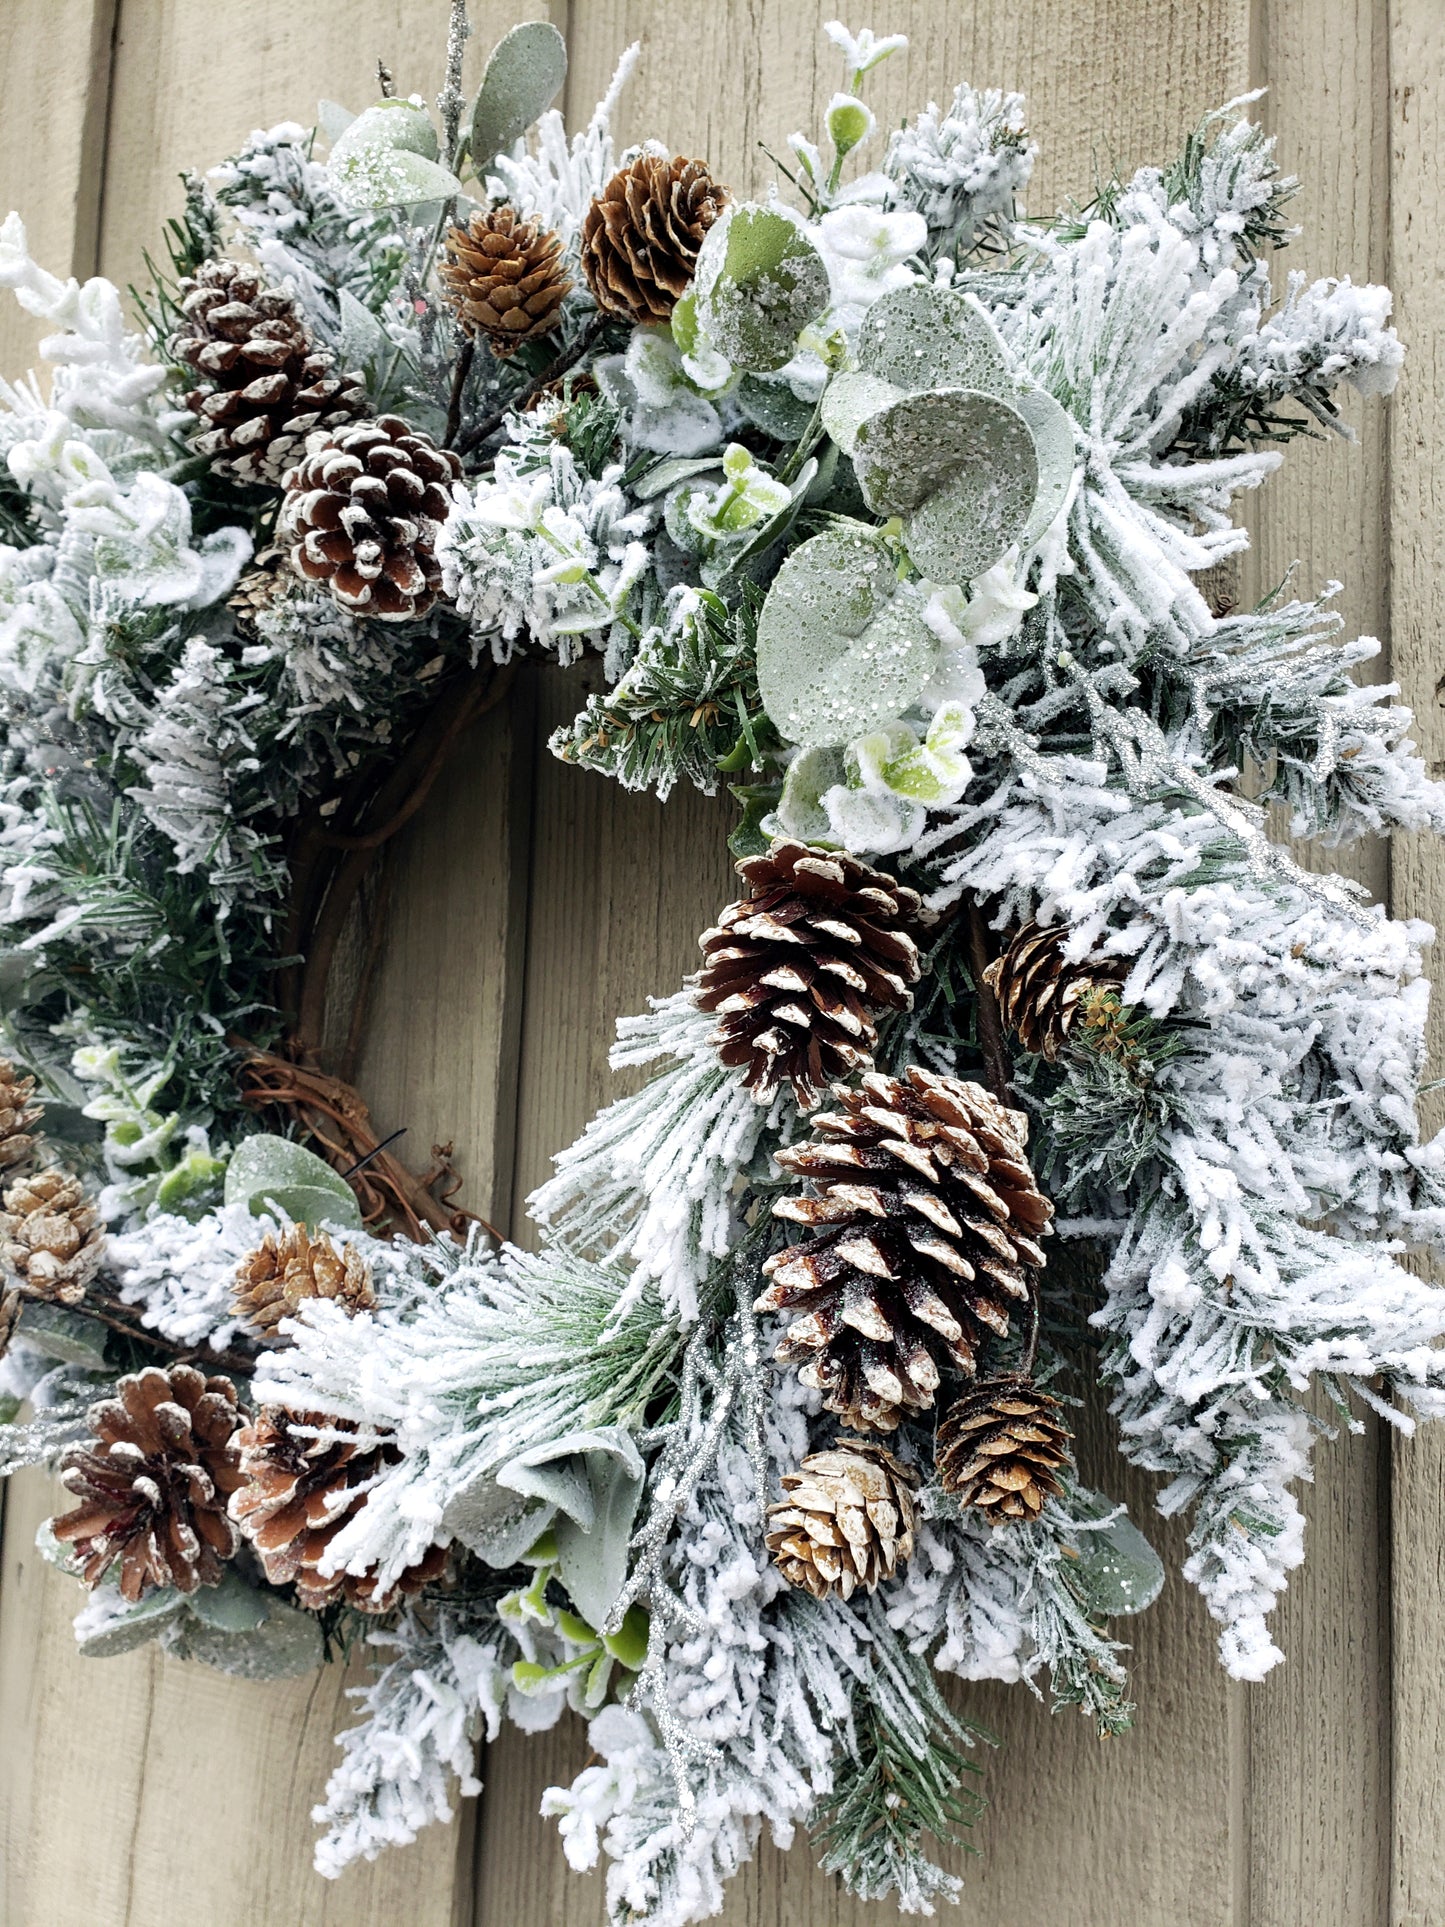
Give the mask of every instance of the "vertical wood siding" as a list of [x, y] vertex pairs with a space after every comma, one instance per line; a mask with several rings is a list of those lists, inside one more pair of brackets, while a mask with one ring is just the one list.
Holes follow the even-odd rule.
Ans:
[[[1278, 1617], [1289, 1664], [1247, 1691], [1223, 1680], [1204, 1610], [1178, 1578], [1180, 1528], [1150, 1527], [1175, 1572], [1158, 1607], [1133, 1627], [1137, 1730], [1104, 1747], [1072, 1713], [1053, 1718], [1021, 1688], [968, 1687], [962, 1700], [1004, 1743], [984, 1761], [990, 1802], [963, 1905], [990, 1927], [1445, 1927], [1442, 1646], [1445, 1446], [1430, 1435], [1390, 1445], [1374, 1429], [1321, 1448], [1310, 1504], [1309, 1557]], [[1097, 173], [1165, 156], [1205, 109], [1260, 84], [1285, 167], [1306, 179], [1288, 266], [1392, 281], [1410, 357], [1398, 397], [1361, 417], [1359, 443], [1299, 449], [1249, 512], [1257, 543], [1241, 592], [1261, 593], [1297, 562], [1302, 590], [1339, 573], [1350, 631], [1380, 634], [1438, 772], [1445, 772], [1445, 662], [1436, 618], [1445, 474], [1445, 9], [1428, 0], [879, 0], [870, 24], [910, 34], [910, 49], [879, 72], [876, 106], [885, 125], [962, 77], [1025, 89], [1043, 146], [1033, 205], [1088, 196]], [[541, 1788], [574, 1775], [586, 1755], [581, 1723], [489, 1748], [484, 1798], [461, 1821], [328, 1886], [309, 1872], [310, 1819], [348, 1711], [339, 1670], [284, 1685], [252, 1685], [144, 1654], [97, 1664], [76, 1658], [69, 1627], [76, 1594], [32, 1550], [49, 1489], [29, 1476], [9, 1492], [0, 1573], [0, 1927], [591, 1927], [604, 1919], [600, 1884], [567, 1873], [553, 1829], [535, 1817]], [[679, 791], [665, 808], [549, 759], [545, 739], [596, 684], [593, 666], [522, 672], [506, 705], [483, 718], [391, 858], [362, 1085], [383, 1128], [407, 1124], [415, 1147], [453, 1139], [472, 1205], [525, 1240], [524, 1197], [609, 1091], [606, 1057], [615, 1016], [675, 987], [730, 887], [724, 804]], [[129, 281], [178, 198], [177, 171], [221, 157], [254, 126], [309, 115], [320, 92], [362, 102], [381, 54], [405, 91], [437, 91], [445, 0], [247, 0], [5, 0], [0, 7], [0, 203], [19, 206], [48, 265]], [[837, 82], [819, 0], [573, 0], [550, 10], [570, 40], [569, 119], [584, 120], [628, 40], [644, 42], [618, 131], [702, 153], [739, 189], [759, 188], [789, 131], [814, 122]], [[766, 1847], [734, 1884], [724, 1920], [736, 1927], [859, 1927], [897, 1917], [891, 1907], [853, 1904], [807, 1860]], [[1356, 872], [1399, 913], [1432, 918], [1442, 897], [1440, 852], [1406, 837], [1352, 854]], [[1088, 1475], [1147, 1514], [1150, 1480], [1121, 1468], [1097, 1411], [1082, 1439]], [[473, 0], [472, 70], [512, 18], [547, 9]], [[10, 305], [0, 311], [0, 368], [15, 373], [33, 352], [35, 329]]]

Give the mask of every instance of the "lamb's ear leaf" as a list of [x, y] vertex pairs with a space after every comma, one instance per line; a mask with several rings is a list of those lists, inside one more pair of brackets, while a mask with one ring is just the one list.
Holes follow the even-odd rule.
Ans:
[[469, 151], [479, 178], [495, 155], [512, 146], [549, 106], [563, 85], [567, 71], [566, 41], [556, 27], [546, 21], [527, 21], [512, 28], [491, 52], [471, 113]]
[[883, 296], [865, 315], [857, 339], [856, 358], [859, 371], [885, 380], [908, 392], [947, 387], [966, 388], [1007, 397], [1013, 387], [1008, 350], [981, 306], [968, 295], [927, 283], [916, 283]]
[[325, 1222], [356, 1231], [363, 1228], [359, 1206], [350, 1185], [323, 1160], [293, 1141], [268, 1134], [258, 1134], [241, 1141], [226, 1170], [224, 1200], [227, 1205], [244, 1203], [254, 1216], [265, 1214], [269, 1199], [282, 1208], [294, 1221], [312, 1226]]
[[872, 530], [857, 526], [828, 529], [793, 550], [773, 581], [759, 621], [757, 644], [759, 690], [772, 722], [788, 740], [815, 748], [838, 747], [893, 720], [916, 699], [936, 666], [939, 644], [922, 619], [924, 596], [913, 586], [898, 583], [892, 551]]

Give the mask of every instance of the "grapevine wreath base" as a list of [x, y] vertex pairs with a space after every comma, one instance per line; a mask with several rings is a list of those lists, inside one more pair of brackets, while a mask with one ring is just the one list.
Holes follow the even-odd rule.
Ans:
[[[616, 153], [609, 121], [637, 49], [578, 135], [553, 110], [566, 55], [550, 25], [519, 26], [494, 49], [474, 103], [458, 87], [467, 16], [457, 3], [436, 117], [381, 70], [379, 101], [263, 132], [187, 192], [131, 332], [116, 288], [56, 280], [31, 260], [17, 215], [0, 228], [0, 278], [48, 328], [49, 377], [0, 390], [0, 916], [4, 1465], [57, 1464], [68, 1497], [41, 1544], [90, 1589], [75, 1634], [93, 1657], [142, 1645], [260, 1679], [360, 1649], [374, 1666], [318, 1812], [324, 1875], [448, 1816], [484, 1735], [588, 1715], [592, 1763], [543, 1799], [578, 1869], [606, 1858], [613, 1919], [678, 1924], [709, 1915], [766, 1824], [785, 1843], [801, 1824], [851, 1891], [927, 1913], [959, 1883], [935, 1858], [974, 1818], [980, 1733], [938, 1677], [1013, 1679], [1116, 1734], [1131, 1718], [1119, 1619], [1153, 1602], [1163, 1570], [1123, 1507], [1078, 1480], [1070, 1427], [1089, 1378], [1104, 1384], [1125, 1458], [1160, 1475], [1232, 1676], [1255, 1680], [1279, 1660], [1267, 1616], [1298, 1562], [1318, 1381], [1349, 1426], [1362, 1406], [1404, 1427], [1445, 1407], [1445, 1298], [1404, 1266], [1405, 1248], [1445, 1244], [1442, 1145], [1418, 1141], [1426, 940], [1267, 835], [1265, 808], [1322, 845], [1445, 822], [1390, 686], [1353, 680], [1378, 644], [1341, 640], [1327, 589], [1232, 607], [1222, 587], [1247, 540], [1232, 511], [1297, 434], [1339, 429], [1339, 391], [1388, 392], [1401, 362], [1385, 289], [1269, 277], [1293, 187], [1239, 102], [1209, 118], [1178, 155], [1043, 220], [1017, 213], [1035, 155], [1019, 96], [962, 86], [873, 146], [867, 79], [904, 42], [828, 26], [845, 68], [819, 140], [792, 135], [765, 201], [655, 143]], [[447, 1147], [414, 1171], [352, 1088], [375, 952], [363, 946], [350, 1028], [326, 1008], [338, 946], [384, 925], [387, 847], [523, 656], [568, 662], [596, 650], [606, 679], [551, 750], [636, 789], [733, 788], [739, 881], [685, 986], [621, 1022], [614, 1062], [651, 1078], [595, 1117], [530, 1202], [541, 1251], [512, 1247], [467, 1212]]]

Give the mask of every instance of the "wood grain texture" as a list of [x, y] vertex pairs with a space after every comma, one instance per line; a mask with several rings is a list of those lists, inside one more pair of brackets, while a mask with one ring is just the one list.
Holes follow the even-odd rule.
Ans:
[[[1445, 659], [1440, 640], [1440, 555], [1445, 506], [1445, 260], [1440, 238], [1445, 206], [1445, 18], [1433, 0], [1391, 0], [1388, 10], [1391, 199], [1389, 277], [1397, 292], [1397, 321], [1410, 353], [1391, 411], [1388, 514], [1392, 671], [1416, 712], [1418, 735], [1434, 776], [1445, 776]], [[1392, 1927], [1442, 1927], [1445, 1919], [1445, 1669], [1442, 1657], [1445, 1593], [1445, 1446], [1429, 1431], [1394, 1446], [1392, 1555], [1393, 1817]], [[1397, 913], [1419, 915], [1445, 930], [1445, 868], [1438, 848], [1402, 835], [1392, 850], [1393, 903]], [[1439, 1065], [1445, 1032], [1439, 948], [1431, 961], [1436, 990], [1430, 1028], [1432, 1062]], [[1426, 1107], [1433, 1125], [1442, 1122], [1441, 1092]]]
[[[0, 216], [12, 208], [22, 213], [33, 257], [54, 274], [84, 278], [96, 272], [110, 70], [117, 0], [11, 0], [0, 8], [0, 74], [4, 75], [8, 109], [0, 117]], [[7, 295], [0, 307], [0, 367], [10, 379], [30, 366], [43, 328]]]

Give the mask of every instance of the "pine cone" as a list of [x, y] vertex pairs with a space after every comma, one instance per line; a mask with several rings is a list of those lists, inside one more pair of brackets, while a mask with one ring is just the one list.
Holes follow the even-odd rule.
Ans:
[[257, 635], [257, 619], [288, 592], [293, 580], [290, 572], [278, 566], [284, 560], [282, 551], [273, 545], [257, 553], [252, 566], [242, 572], [226, 605], [235, 618], [237, 630], [251, 639]]
[[234, 1554], [240, 1538], [227, 1513], [227, 1499], [240, 1480], [234, 1437], [239, 1421], [235, 1387], [224, 1376], [207, 1378], [190, 1365], [178, 1364], [166, 1371], [154, 1366], [118, 1380], [115, 1397], [100, 1401], [88, 1415], [96, 1443], [72, 1448], [62, 1462], [62, 1484], [82, 1501], [78, 1508], [52, 1521], [55, 1537], [75, 1544], [88, 1585], [99, 1585], [119, 1558], [121, 1596], [134, 1603], [150, 1587], [173, 1587], [186, 1594], [221, 1579], [223, 1562]]
[[805, 1589], [818, 1599], [836, 1590], [846, 1602], [858, 1587], [871, 1591], [912, 1555], [915, 1519], [915, 1477], [885, 1447], [862, 1439], [842, 1438], [834, 1448], [805, 1456], [800, 1469], [783, 1475], [784, 1500], [769, 1507], [766, 1541], [775, 1562], [790, 1584]]
[[725, 908], [717, 925], [698, 939], [707, 960], [697, 980], [696, 1002], [723, 1019], [713, 1037], [723, 1064], [748, 1068], [748, 1088], [759, 1102], [766, 1102], [778, 1086], [789, 1081], [801, 1108], [815, 1106], [832, 1082], [870, 1064], [877, 1039], [875, 1016], [885, 1010], [909, 1009], [921, 967], [914, 935], [922, 920], [919, 895], [844, 853], [822, 851], [782, 838], [766, 854], [742, 860], [736, 868], [751, 886], [750, 896]]
[[1127, 974], [1127, 965], [1119, 959], [1086, 959], [1078, 963], [1066, 960], [1062, 947], [1069, 933], [1068, 925], [1042, 926], [1031, 920], [1014, 935], [1003, 955], [990, 964], [983, 974], [998, 1002], [1004, 1023], [1017, 1034], [1025, 1050], [1053, 1062], [1065, 1046], [1081, 1012], [1086, 1014], [1096, 993], [1116, 991]]
[[23, 1305], [23, 1296], [17, 1288], [11, 1288], [0, 1294], [0, 1360], [5, 1357], [18, 1326]]
[[13, 1181], [4, 1194], [4, 1211], [0, 1213], [0, 1253], [12, 1278], [27, 1295], [68, 1305], [79, 1303], [103, 1256], [105, 1240], [95, 1208], [86, 1195], [80, 1180], [56, 1166]]
[[348, 1437], [359, 1429], [342, 1419], [266, 1406], [239, 1435], [243, 1481], [231, 1502], [231, 1515], [259, 1553], [266, 1576], [276, 1586], [294, 1581], [299, 1604], [315, 1609], [341, 1599], [360, 1611], [380, 1613], [439, 1577], [446, 1563], [447, 1548], [435, 1545], [380, 1596], [370, 1576], [339, 1572], [323, 1576], [317, 1569], [335, 1534], [366, 1501], [368, 1490], [385, 1467], [396, 1464], [402, 1455], [392, 1443], [351, 1443]]
[[447, 236], [446, 259], [439, 271], [448, 302], [469, 334], [483, 334], [497, 356], [509, 356], [520, 344], [552, 331], [559, 321], [561, 306], [573, 283], [562, 262], [563, 244], [558, 236], [538, 223], [522, 221], [511, 206], [473, 213], [467, 228], [451, 227]]
[[43, 1106], [31, 1104], [35, 1088], [35, 1078], [17, 1074], [15, 1066], [8, 1059], [0, 1058], [0, 1173], [13, 1170], [30, 1159], [35, 1143], [33, 1128], [43, 1118]]
[[935, 1451], [940, 1483], [965, 1506], [978, 1509], [993, 1522], [1033, 1518], [1040, 1512], [1045, 1498], [1063, 1490], [1056, 1472], [1069, 1458], [1069, 1435], [1058, 1414], [1059, 1402], [1023, 1376], [1009, 1374], [976, 1384], [954, 1402], [937, 1429]]
[[394, 415], [345, 427], [325, 441], [315, 442], [289, 479], [278, 528], [295, 572], [305, 579], [327, 584], [338, 605], [351, 614], [395, 622], [421, 616], [434, 602], [442, 579], [434, 548], [449, 507], [449, 488], [462, 472], [458, 458]]
[[641, 324], [666, 322], [691, 281], [704, 236], [729, 201], [729, 192], [712, 178], [705, 163], [646, 150], [614, 174], [588, 208], [581, 229], [581, 261], [586, 278], [598, 307]]
[[302, 454], [308, 433], [332, 430], [366, 413], [367, 401], [359, 373], [334, 373], [334, 355], [311, 340], [293, 299], [265, 285], [256, 269], [220, 258], [205, 263], [180, 286], [183, 321], [168, 343], [171, 357], [195, 369], [202, 380], [184, 399], [201, 424], [191, 444], [221, 472], [248, 484], [279, 484]]
[[815, 1228], [812, 1238], [770, 1257], [762, 1269], [772, 1280], [755, 1309], [796, 1313], [775, 1354], [780, 1363], [801, 1363], [800, 1380], [823, 1393], [823, 1404], [858, 1429], [893, 1430], [903, 1408], [931, 1408], [944, 1365], [972, 1377], [983, 1337], [1009, 1332], [1008, 1300], [1028, 1301], [1027, 1269], [1044, 1262], [1037, 1242], [1053, 1214], [1026, 1161], [1024, 1116], [1001, 1106], [983, 1087], [910, 1068], [904, 1081], [869, 1072], [856, 1091], [834, 1088], [840, 1108], [813, 1118], [814, 1140], [777, 1152], [777, 1163], [811, 1181], [811, 1194], [775, 1203], [776, 1216]]
[[351, 1315], [376, 1308], [377, 1298], [366, 1263], [351, 1244], [339, 1248], [323, 1233], [313, 1236], [299, 1224], [276, 1236], [268, 1233], [260, 1246], [248, 1254], [238, 1269], [233, 1294], [234, 1311], [267, 1337], [283, 1318], [294, 1316], [302, 1302], [315, 1298], [337, 1299]]

